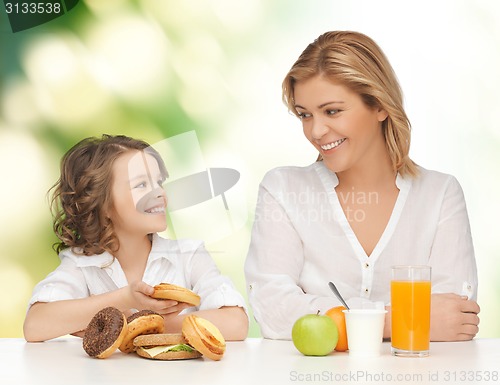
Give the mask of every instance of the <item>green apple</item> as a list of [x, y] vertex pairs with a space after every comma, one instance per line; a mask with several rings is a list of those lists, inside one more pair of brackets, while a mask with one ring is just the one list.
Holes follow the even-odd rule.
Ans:
[[329, 317], [325, 315], [319, 315], [319, 311], [318, 314], [310, 314], [300, 317], [294, 324], [292, 330], [292, 338], [294, 345], [298, 351], [307, 356], [323, 356], [327, 355], [333, 351], [338, 341], [338, 330], [335, 322]]

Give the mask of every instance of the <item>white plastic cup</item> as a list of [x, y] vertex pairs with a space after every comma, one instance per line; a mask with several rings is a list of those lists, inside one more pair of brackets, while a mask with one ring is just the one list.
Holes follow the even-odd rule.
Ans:
[[386, 310], [382, 309], [352, 309], [343, 311], [345, 315], [349, 355], [359, 357], [375, 357], [380, 355], [381, 347], [383, 339], [383, 331], [384, 327]]

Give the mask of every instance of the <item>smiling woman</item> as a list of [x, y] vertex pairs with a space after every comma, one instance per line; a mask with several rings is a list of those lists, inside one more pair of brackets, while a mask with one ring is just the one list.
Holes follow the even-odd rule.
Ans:
[[[304, 314], [327, 310], [341, 304], [330, 294], [327, 283], [333, 280], [351, 308], [381, 303], [390, 308], [389, 280], [392, 265], [428, 265], [432, 267], [433, 284], [431, 340], [471, 340], [478, 333], [479, 307], [476, 301], [477, 271], [466, 205], [460, 185], [454, 177], [418, 166], [409, 158], [410, 124], [403, 107], [402, 95], [395, 73], [383, 52], [373, 40], [364, 34], [348, 31], [333, 31], [322, 34], [304, 50], [285, 77], [282, 88], [285, 105], [301, 120], [305, 137], [319, 153], [318, 160], [307, 167], [280, 167], [268, 172], [261, 183], [252, 236], [245, 267], [249, 298], [263, 335], [269, 338], [290, 338], [293, 322]], [[390, 319], [387, 315], [384, 332], [385, 337], [390, 337]], [[288, 199], [294, 195], [307, 197], [300, 200]]]
[[[339, 32], [328, 32], [322, 35], [305, 49], [283, 81], [283, 100], [291, 112], [301, 118], [301, 103], [308, 101], [308, 107], [317, 100], [317, 107], [324, 110], [327, 115], [333, 115], [347, 109], [364, 107], [364, 112], [374, 112], [381, 126], [388, 155], [395, 170], [399, 170], [402, 174], [414, 176], [418, 173], [415, 165], [408, 156], [410, 143], [410, 123], [403, 107], [403, 95], [396, 76], [386, 56], [373, 40], [365, 35], [341, 31]], [[356, 118], [360, 120], [363, 116], [354, 111]], [[315, 100], [310, 92], [319, 92]], [[319, 159], [324, 155], [320, 152]]]
[[[318, 151], [325, 164], [332, 170], [336, 172], [343, 172], [361, 159], [368, 163], [374, 159], [387, 158], [387, 162], [390, 163], [389, 155], [386, 149], [383, 131], [377, 128], [387, 117], [387, 112], [381, 108], [371, 108], [367, 106], [359, 95], [343, 85], [333, 83], [325, 77], [320, 75], [297, 83], [294, 91], [295, 104], [294, 108], [302, 122], [305, 136]], [[348, 156], [343, 155], [347, 152]]]

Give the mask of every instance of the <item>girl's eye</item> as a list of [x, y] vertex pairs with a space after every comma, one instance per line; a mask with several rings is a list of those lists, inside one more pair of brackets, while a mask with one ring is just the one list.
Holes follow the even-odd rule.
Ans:
[[299, 113], [298, 114], [299, 119], [303, 120], [304, 119], [311, 117], [311, 113], [301, 112]]
[[134, 186], [134, 188], [145, 188], [146, 186], [146, 182], [142, 182]]
[[337, 109], [330, 109], [332, 110], [327, 110], [326, 113], [328, 115], [334, 115], [338, 113], [339, 112], [341, 111]]

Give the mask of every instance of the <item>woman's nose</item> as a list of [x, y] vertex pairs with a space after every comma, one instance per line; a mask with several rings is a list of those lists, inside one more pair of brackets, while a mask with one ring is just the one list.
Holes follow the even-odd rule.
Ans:
[[312, 127], [311, 134], [313, 138], [317, 140], [322, 138], [328, 131], [329, 129], [325, 122], [321, 119], [315, 119], [312, 123]]

